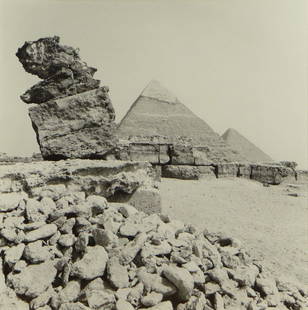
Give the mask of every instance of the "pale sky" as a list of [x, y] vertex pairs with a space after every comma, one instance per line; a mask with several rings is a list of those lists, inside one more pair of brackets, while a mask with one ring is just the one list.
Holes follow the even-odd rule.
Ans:
[[57, 35], [61, 38], [60, 43], [80, 48], [80, 57], [90, 65], [98, 69], [95, 77], [110, 87], [110, 95], [119, 121], [147, 83], [152, 79], [158, 80], [175, 94], [189, 108], [208, 123], [220, 135], [229, 127], [234, 128], [276, 160], [296, 160], [302, 168], [308, 168], [308, 110], [307, 36], [308, 0], [296, 0], [152, 0], [0, 0], [0, 152], [19, 155], [27, 155], [39, 151], [27, 112], [28, 106], [18, 97], [40, 79], [24, 71], [15, 54], [18, 48], [27, 40], [35, 40], [41, 37]]

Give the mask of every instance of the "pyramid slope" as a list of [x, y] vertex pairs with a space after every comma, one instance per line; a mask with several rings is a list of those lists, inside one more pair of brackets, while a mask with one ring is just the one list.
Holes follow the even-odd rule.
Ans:
[[245, 156], [250, 162], [260, 163], [264, 163], [273, 162], [273, 159], [256, 146], [243, 136], [234, 129], [230, 128], [222, 135], [222, 137], [230, 146], [241, 154]]
[[151, 81], [134, 103], [119, 125], [117, 134], [121, 138], [127, 138], [137, 136], [149, 137], [158, 136], [163, 136], [168, 138], [171, 142], [180, 137], [191, 139], [194, 145], [199, 146], [206, 146], [210, 148], [212, 161], [246, 161], [243, 157], [226, 144], [222, 138], [218, 134], [214, 132], [208, 124], [192, 112], [173, 95], [156, 81]]

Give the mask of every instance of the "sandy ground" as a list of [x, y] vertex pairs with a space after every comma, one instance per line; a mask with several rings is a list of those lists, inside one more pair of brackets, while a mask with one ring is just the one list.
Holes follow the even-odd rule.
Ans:
[[[287, 184], [276, 186], [265, 187], [260, 183], [249, 180], [237, 178], [228, 179], [217, 179], [194, 181], [187, 181], [172, 179], [162, 179], [161, 189], [163, 212], [175, 218], [195, 225], [201, 228], [206, 228], [211, 231], [220, 231], [241, 240], [251, 256], [261, 261], [264, 267], [272, 271], [276, 276], [285, 277], [308, 285], [308, 183], [299, 185], [299, 188], [293, 188]], [[298, 197], [287, 196], [288, 193], [299, 193]]]

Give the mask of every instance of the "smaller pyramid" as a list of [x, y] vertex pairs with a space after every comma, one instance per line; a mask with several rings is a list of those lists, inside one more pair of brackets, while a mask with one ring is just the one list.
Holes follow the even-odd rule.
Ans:
[[230, 145], [231, 147], [250, 161], [250, 162], [255, 163], [268, 163], [273, 162], [273, 159], [256, 146], [238, 132], [235, 129], [229, 128], [222, 136], [226, 143]]

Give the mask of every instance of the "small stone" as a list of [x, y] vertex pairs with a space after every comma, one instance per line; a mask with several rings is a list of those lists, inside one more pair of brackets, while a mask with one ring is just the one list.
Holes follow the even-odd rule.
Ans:
[[120, 259], [120, 263], [124, 265], [129, 264], [135, 258], [137, 254], [143, 246], [147, 239], [147, 235], [144, 233], [139, 233], [133, 241], [129, 242], [126, 246], [121, 249], [121, 252], [119, 257]]
[[119, 204], [118, 209], [119, 212], [126, 218], [133, 216], [137, 213], [138, 213], [138, 210], [132, 206], [128, 204]]
[[164, 296], [160, 293], [152, 292], [146, 295], [141, 298], [141, 302], [144, 306], [148, 307], [151, 307], [156, 305], [162, 301], [163, 297]]
[[38, 222], [33, 222], [25, 224], [24, 225], [24, 231], [29, 231], [37, 229], [46, 224], [44, 221], [40, 221]]
[[111, 231], [98, 228], [96, 229], [94, 229], [92, 233], [96, 244], [99, 245], [103, 246], [107, 248], [112, 247], [116, 247], [114, 246], [118, 245], [118, 236], [116, 235], [112, 232]]
[[47, 210], [44, 209], [45, 206], [41, 206], [40, 202], [35, 199], [31, 198], [29, 198], [26, 203], [26, 216], [28, 221], [31, 222], [35, 222], [44, 221], [47, 219], [48, 215], [43, 212]]
[[12, 216], [14, 217], [7, 217], [3, 222], [3, 227], [8, 229], [12, 229], [19, 228], [23, 229], [24, 224], [23, 226], [24, 217], [22, 215], [21, 217], [17, 216]]
[[225, 310], [224, 303], [222, 296], [221, 296], [217, 291], [214, 296], [214, 302], [215, 310]]
[[157, 274], [154, 274], [148, 273], [145, 267], [142, 267], [138, 269], [137, 274], [139, 281], [143, 283], [146, 290], [147, 291], [153, 291], [159, 293], [160, 293], [165, 297], [167, 297], [173, 295], [177, 292], [176, 288], [171, 282]]
[[148, 308], [141, 308], [138, 310], [173, 310], [173, 307], [171, 302], [169, 301], [166, 301], [162, 302], [152, 307]]
[[120, 227], [119, 231], [122, 236], [133, 237], [137, 235], [137, 234], [140, 230], [140, 225], [135, 224], [133, 223], [127, 222], [120, 226]]
[[25, 269], [27, 267], [27, 263], [23, 260], [19, 260], [13, 267], [13, 271], [16, 273], [18, 273]]
[[124, 288], [129, 286], [129, 279], [127, 269], [126, 267], [121, 265], [118, 260], [117, 258], [110, 258], [107, 264], [107, 276], [112, 285], [117, 288]]
[[22, 243], [16, 246], [13, 246], [6, 250], [5, 253], [4, 262], [8, 264], [11, 267], [19, 261], [23, 254], [25, 247], [26, 246]]
[[91, 223], [88, 220], [83, 217], [78, 217], [76, 218], [75, 229], [78, 234], [79, 234], [83, 232], [86, 232], [90, 230], [92, 226], [91, 227]]
[[25, 247], [24, 254], [24, 258], [29, 262], [34, 264], [38, 263], [43, 262], [49, 259], [51, 255], [47, 247], [43, 247], [42, 242], [41, 240], [37, 240], [37, 241], [30, 243]]
[[161, 242], [162, 243], [158, 245], [154, 245], [147, 243], [146, 243], [142, 249], [141, 254], [142, 257], [145, 258], [151, 256], [163, 255], [167, 255], [171, 253], [172, 249], [169, 243], [165, 240]]
[[69, 247], [73, 246], [76, 241], [76, 238], [74, 234], [63, 234], [65, 235], [61, 235], [58, 241], [59, 244], [64, 247]]
[[128, 293], [127, 301], [131, 303], [134, 307], [138, 307], [140, 303], [140, 299], [141, 299], [143, 293], [144, 287], [143, 283], [138, 283], [136, 286], [132, 287], [132, 288], [129, 294]]
[[15, 230], [13, 229], [9, 229], [3, 228], [1, 231], [1, 236], [6, 239], [6, 240], [10, 242], [14, 242], [17, 243], [16, 241], [18, 237], [18, 236]]
[[82, 279], [90, 280], [103, 275], [105, 271], [107, 260], [108, 262], [108, 255], [103, 246], [97, 245], [93, 247], [87, 247], [87, 250], [82, 259], [78, 261], [73, 264], [71, 272], [71, 276], [75, 276]]
[[42, 293], [49, 287], [56, 277], [57, 271], [52, 262], [48, 261], [41, 264], [33, 265], [28, 266], [19, 273], [15, 274], [10, 273], [7, 277], [7, 284], [14, 289], [17, 294], [24, 295], [28, 297], [34, 298], [38, 296]]
[[52, 308], [50, 306], [46, 305], [45, 306], [37, 308], [37, 310], [52, 310]]
[[23, 192], [19, 193], [13, 192], [11, 193], [1, 193], [0, 198], [0, 212], [9, 212], [17, 208], [22, 200], [27, 198], [27, 194]]
[[80, 232], [74, 245], [77, 252], [85, 252], [89, 242], [89, 234], [86, 232]]
[[106, 198], [96, 195], [91, 195], [86, 198], [86, 202], [87, 202], [92, 212], [92, 216], [95, 216], [102, 213], [104, 210], [108, 208], [108, 204]]
[[48, 243], [51, 247], [52, 246], [56, 245], [61, 235], [62, 234], [58, 231], [53, 235], [52, 235], [48, 241]]
[[176, 286], [178, 290], [178, 294], [179, 298], [183, 301], [188, 301], [192, 293], [192, 291], [194, 287], [194, 282], [193, 278], [189, 272], [186, 269], [170, 265], [169, 266], [165, 266], [163, 269], [163, 275], [171, 282]]
[[61, 227], [59, 227], [60, 232], [64, 234], [72, 234], [72, 230], [75, 224], [76, 220], [75, 218], [71, 218], [67, 220], [66, 220]]
[[49, 197], [43, 197], [40, 202], [40, 206], [39, 211], [48, 216], [49, 214], [53, 213], [56, 209], [57, 208], [55, 202]]
[[135, 308], [128, 302], [122, 299], [119, 299], [116, 304], [116, 310], [134, 310]]
[[92, 310], [88, 307], [87, 307], [81, 303], [79, 302], [75, 303], [66, 303], [61, 305], [59, 309], [60, 310]]
[[206, 295], [207, 296], [212, 295], [217, 292], [220, 291], [221, 288], [220, 288], [219, 284], [212, 282], [207, 282], [204, 286], [204, 291]]
[[258, 277], [256, 280], [255, 284], [258, 289], [262, 291], [263, 294], [268, 295], [275, 295], [278, 291], [276, 284], [276, 282], [274, 279], [267, 277]]
[[119, 300], [127, 300], [127, 298], [131, 290], [132, 289], [128, 287], [126, 288], [118, 289], [115, 294], [116, 298]]
[[60, 304], [76, 301], [77, 300], [80, 293], [80, 284], [78, 281], [72, 280], [73, 281], [69, 281], [63, 289], [59, 292], [57, 297], [58, 297]]
[[55, 292], [51, 285], [48, 289], [37, 297], [31, 300], [30, 304], [30, 308], [34, 310], [36, 309], [40, 309], [48, 304], [48, 303], [50, 299], [55, 293]]
[[87, 291], [86, 295], [88, 304], [90, 308], [95, 309], [99, 309], [99, 308], [103, 309], [107, 309], [108, 306], [112, 306], [115, 302], [115, 296], [107, 290], [89, 290], [91, 291]]
[[35, 230], [29, 231], [31, 232], [26, 233], [25, 240], [25, 242], [32, 242], [40, 239], [44, 239], [50, 237], [56, 233], [57, 231], [57, 226], [54, 224], [47, 224]]

